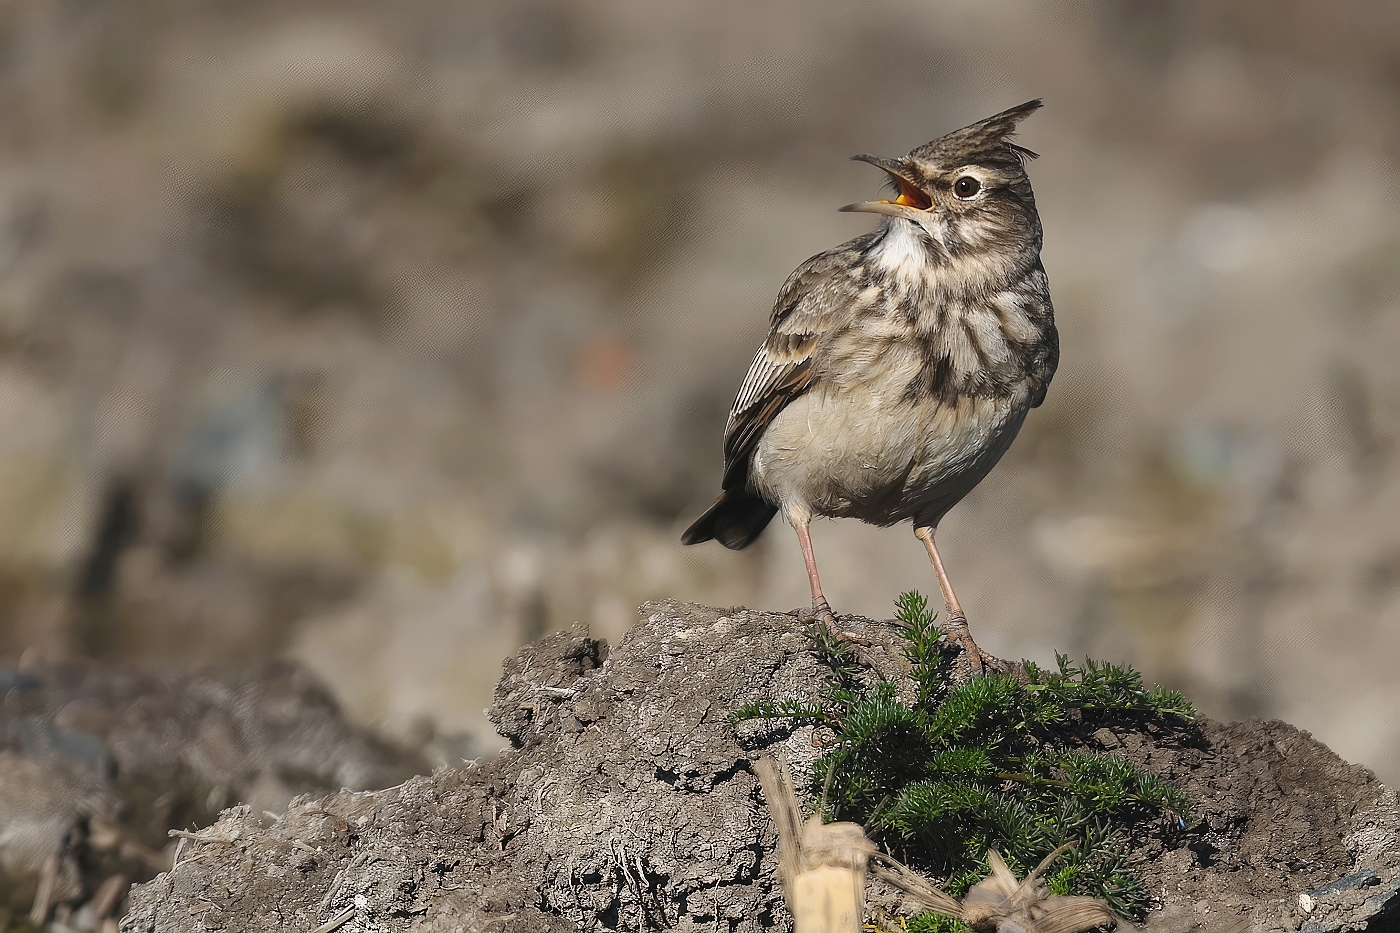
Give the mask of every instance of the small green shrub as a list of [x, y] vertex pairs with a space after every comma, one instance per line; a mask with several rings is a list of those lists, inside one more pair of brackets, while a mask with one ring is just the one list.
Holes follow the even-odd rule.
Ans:
[[[826, 819], [854, 819], [900, 859], [944, 878], [949, 892], [959, 896], [988, 872], [984, 853], [994, 847], [1020, 876], [1064, 842], [1078, 843], [1057, 862], [1046, 879], [1050, 891], [1102, 897], [1123, 916], [1141, 917], [1148, 897], [1128, 857], [1131, 836], [1145, 832], [1173, 832], [1186, 825], [1188, 804], [1182, 793], [1155, 775], [1117, 757], [1087, 751], [1070, 738], [1101, 719], [1168, 717], [1184, 725], [1196, 715], [1190, 703], [1177, 692], [1143, 686], [1140, 675], [1129, 667], [1087, 660], [1082, 667], [1059, 655], [1054, 672], [1026, 663], [1024, 679], [996, 672], [955, 687], [943, 679], [944, 649], [926, 598], [911, 591], [895, 602], [916, 692], [911, 702], [901, 698], [896, 682], [874, 679], [852, 648], [818, 621], [812, 625], [813, 648], [831, 672], [819, 702], [765, 701], [746, 705], [735, 714], [737, 719], [782, 718], [819, 721], [835, 732], [834, 740], [815, 766], [813, 789]], [[925, 915], [908, 920], [910, 933], [931, 933], [952, 929], [948, 919]]]

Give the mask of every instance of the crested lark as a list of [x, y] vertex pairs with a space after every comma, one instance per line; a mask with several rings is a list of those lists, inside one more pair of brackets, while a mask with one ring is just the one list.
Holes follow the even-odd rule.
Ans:
[[984, 666], [934, 543], [940, 519], [984, 478], [1009, 447], [1030, 408], [1040, 405], [1058, 363], [1058, 342], [1046, 276], [1039, 255], [1043, 235], [1024, 162], [1036, 154], [1009, 142], [1018, 122], [1042, 106], [1038, 99], [983, 120], [894, 158], [855, 156], [885, 171], [899, 196], [841, 208], [884, 215], [880, 228], [807, 260], [786, 280], [772, 313], [770, 331], [738, 392], [725, 431], [723, 493], [683, 535], [686, 545], [713, 539], [734, 550], [750, 545], [779, 510], [796, 531], [807, 567], [815, 612], [828, 623], [835, 620], [821, 587], [809, 533], [812, 516], [851, 517], [885, 527], [908, 519], [928, 551], [945, 603], [948, 635], [963, 645], [975, 672]]

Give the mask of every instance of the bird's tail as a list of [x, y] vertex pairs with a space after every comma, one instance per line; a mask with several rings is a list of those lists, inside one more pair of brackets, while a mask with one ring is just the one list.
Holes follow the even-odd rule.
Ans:
[[715, 503], [684, 532], [681, 539], [683, 544], [690, 545], [714, 539], [729, 549], [738, 550], [751, 545], [779, 510], [757, 496], [743, 491], [725, 490]]

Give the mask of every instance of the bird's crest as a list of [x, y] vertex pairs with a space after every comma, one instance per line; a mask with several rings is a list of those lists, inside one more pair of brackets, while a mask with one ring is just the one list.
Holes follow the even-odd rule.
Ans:
[[985, 163], [1013, 161], [1022, 165], [1026, 159], [1036, 158], [1037, 154], [1010, 141], [1021, 121], [1042, 107], [1042, 100], [1035, 99], [954, 131], [915, 149], [908, 156], [915, 160], [925, 160], [936, 163]]

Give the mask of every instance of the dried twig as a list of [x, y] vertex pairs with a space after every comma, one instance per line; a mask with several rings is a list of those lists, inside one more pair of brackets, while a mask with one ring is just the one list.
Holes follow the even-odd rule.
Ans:
[[315, 929], [312, 933], [332, 933], [347, 922], [354, 914], [355, 908], [352, 906], [344, 909], [325, 923]]
[[224, 834], [208, 834], [208, 831], [194, 832], [178, 829], [172, 829], [167, 831], [168, 836], [200, 842], [225, 844], [232, 845], [237, 841]]
[[850, 823], [823, 824], [817, 815], [803, 823], [787, 763], [765, 756], [754, 764], [778, 832], [779, 872], [786, 900], [794, 917], [795, 933], [859, 933], [864, 915], [866, 869], [905, 894], [915, 909], [937, 912], [960, 920], [977, 933], [1077, 933], [1112, 924], [1128, 925], [1100, 899], [1049, 895], [1042, 879], [1047, 868], [1072, 845], [1061, 846], [1044, 859], [1024, 880], [1018, 881], [996, 850], [987, 852], [992, 874], [976, 884], [960, 902], [890, 856], [878, 852], [858, 824]]
[[920, 910], [931, 910], [944, 915], [962, 919], [962, 906], [959, 901], [931, 884], [915, 872], [883, 853], [877, 853], [871, 871], [874, 876], [885, 881], [908, 896]]
[[766, 756], [754, 764], [778, 832], [779, 872], [786, 900], [794, 919], [794, 933], [860, 933], [864, 913], [867, 864], [876, 850], [859, 825], [852, 823], [823, 824], [819, 816], [813, 815], [803, 825], [791, 775], [785, 763]]
[[1043, 884], [1043, 875], [1050, 865], [1073, 845], [1066, 844], [1053, 851], [1023, 881], [1018, 881], [996, 850], [987, 852], [992, 874], [975, 885], [961, 901], [932, 885], [912, 870], [882, 853], [876, 856], [880, 861], [871, 872], [906, 894], [920, 910], [929, 910], [961, 920], [977, 933], [1017, 930], [1026, 933], [1078, 933], [1111, 924], [1127, 925], [1104, 901], [1092, 898], [1050, 895]]

